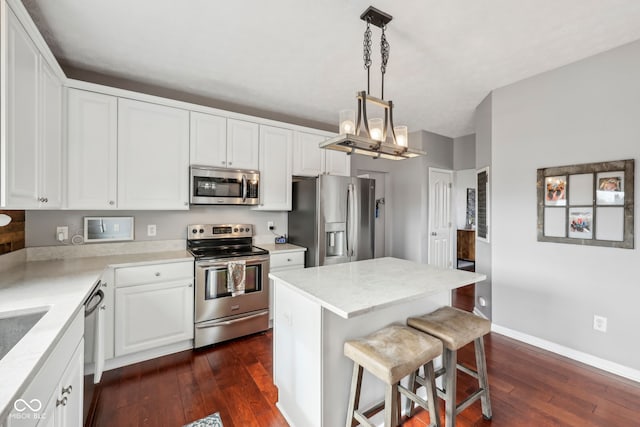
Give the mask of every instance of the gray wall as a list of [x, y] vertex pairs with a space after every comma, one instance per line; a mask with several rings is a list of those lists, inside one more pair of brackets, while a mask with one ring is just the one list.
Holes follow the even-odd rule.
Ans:
[[[635, 369], [640, 369], [640, 342], [638, 338], [640, 289], [638, 266], [640, 259], [638, 249], [623, 249], [540, 242], [536, 241], [536, 168], [626, 159], [640, 160], [640, 45], [639, 41], [534, 77], [495, 91], [493, 95], [492, 131], [493, 247], [493, 319], [496, 324]], [[592, 328], [594, 313], [608, 318], [608, 332], [595, 332]], [[640, 200], [640, 188], [636, 179], [635, 200]], [[636, 209], [635, 230], [640, 230]]]
[[475, 134], [471, 134], [453, 139], [453, 169], [456, 170], [475, 169], [476, 165], [476, 141], [475, 143], [476, 136]]
[[[276, 233], [283, 234], [287, 231], [287, 217], [286, 212], [273, 212], [253, 211], [244, 206], [196, 206], [187, 211], [26, 211], [26, 247], [60, 245], [55, 238], [56, 226], [69, 226], [69, 232], [70, 236], [83, 233], [83, 216], [134, 216], [136, 241], [147, 240], [159, 240], [186, 239], [187, 224], [213, 223], [247, 223], [255, 225], [256, 238], [268, 239], [273, 243], [273, 234], [268, 230], [267, 221], [274, 221]], [[158, 227], [156, 237], [147, 237], [147, 224], [154, 224]]]
[[[492, 94], [489, 94], [479, 105], [476, 109], [475, 116], [475, 126], [476, 130], [475, 143], [475, 168], [480, 169], [486, 167], [490, 167], [489, 172], [489, 177], [490, 199], [488, 204], [489, 216], [488, 230], [489, 242], [481, 240], [476, 240], [476, 271], [484, 274], [487, 276], [486, 280], [476, 284], [476, 298], [475, 307], [485, 316], [491, 320], [492, 316], [492, 231], [495, 221], [493, 215], [493, 191], [492, 184], [493, 180], [491, 167], [492, 161], [492, 137], [493, 133], [492, 122]], [[484, 306], [480, 304], [480, 297], [486, 302]]]
[[453, 140], [447, 137], [425, 131], [420, 131], [409, 134], [409, 143], [411, 147], [422, 149], [427, 152], [427, 156], [398, 161], [378, 159], [359, 155], [352, 156], [351, 162], [351, 169], [354, 176], [360, 171], [389, 172], [389, 186], [386, 192], [387, 221], [390, 221], [390, 236], [386, 236], [389, 240], [390, 256], [424, 263], [428, 262], [428, 225], [427, 221], [428, 205], [428, 167], [436, 167], [446, 169], [453, 169]]

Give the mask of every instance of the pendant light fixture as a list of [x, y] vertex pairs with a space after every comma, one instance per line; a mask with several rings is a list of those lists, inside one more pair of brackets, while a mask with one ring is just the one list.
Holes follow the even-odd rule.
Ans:
[[[339, 112], [339, 136], [320, 143], [321, 148], [341, 151], [350, 154], [361, 154], [379, 158], [398, 160], [427, 155], [422, 151], [408, 148], [408, 130], [406, 126], [395, 126], [393, 122], [393, 102], [384, 100], [384, 78], [389, 57], [390, 47], [385, 34], [387, 24], [392, 20], [391, 16], [371, 6], [359, 16], [366, 24], [363, 46], [364, 52], [364, 65], [367, 72], [367, 91], [361, 91], [356, 94], [357, 102], [357, 114], [352, 110], [344, 110]], [[370, 95], [371, 40], [371, 25], [381, 28], [382, 32], [380, 41], [381, 59], [381, 98]], [[368, 117], [367, 108], [368, 104], [383, 108], [383, 118], [376, 117], [372, 118]]]

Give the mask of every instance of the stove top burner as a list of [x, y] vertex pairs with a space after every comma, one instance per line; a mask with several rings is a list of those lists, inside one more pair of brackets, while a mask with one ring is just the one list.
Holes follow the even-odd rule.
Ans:
[[199, 224], [197, 225], [189, 225], [187, 229], [187, 248], [192, 255], [197, 259], [213, 259], [265, 255], [269, 253], [265, 250], [252, 245], [253, 226], [246, 224], [223, 224], [219, 225], [209, 224]]

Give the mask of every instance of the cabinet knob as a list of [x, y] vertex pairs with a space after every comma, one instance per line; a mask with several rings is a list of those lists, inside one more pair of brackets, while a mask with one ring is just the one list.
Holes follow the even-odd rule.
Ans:
[[228, 165], [232, 165], [232, 162], [228, 162]]
[[189, 202], [184, 202], [184, 206], [188, 206], [189, 204]]
[[107, 287], [107, 283], [106, 282], [102, 282], [102, 287]]
[[292, 259], [291, 258], [287, 258], [287, 262], [292, 262]]
[[66, 394], [70, 394], [72, 390], [72, 385], [67, 386], [69, 387], [63, 387], [62, 390], [62, 395], [64, 396]]
[[109, 201], [109, 203], [108, 201], [109, 205], [113, 206], [114, 204], [115, 206], [115, 201]]
[[155, 275], [157, 277], [158, 277], [162, 274], [160, 272], [156, 272]]
[[100, 310], [106, 310], [106, 305], [102, 305], [100, 308]]
[[194, 284], [190, 283], [189, 282], [188, 287], [193, 287], [193, 285]]
[[61, 399], [57, 399], [56, 402], [56, 407], [61, 406], [59, 405], [66, 406], [67, 401], [67, 397], [66, 396]]
[[222, 161], [221, 164], [224, 165], [227, 163], [224, 161]]

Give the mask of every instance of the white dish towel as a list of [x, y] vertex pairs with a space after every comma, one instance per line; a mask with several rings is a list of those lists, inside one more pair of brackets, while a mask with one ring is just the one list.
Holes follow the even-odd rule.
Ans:
[[227, 290], [231, 293], [232, 297], [239, 295], [245, 294], [246, 270], [246, 263], [243, 259], [239, 261], [229, 261], [227, 264]]

